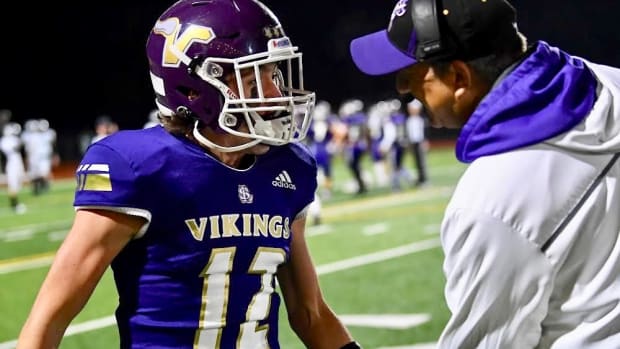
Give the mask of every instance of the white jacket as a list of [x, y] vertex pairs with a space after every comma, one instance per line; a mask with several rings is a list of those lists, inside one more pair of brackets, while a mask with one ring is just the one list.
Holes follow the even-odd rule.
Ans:
[[[585, 115], [567, 130], [555, 130], [552, 137], [521, 145], [522, 138], [529, 138], [527, 123], [515, 128], [511, 136], [519, 141], [511, 148], [483, 152], [470, 158], [464, 155], [467, 141], [461, 136], [460, 158], [472, 162], [462, 176], [447, 208], [441, 229], [441, 237], [445, 255], [444, 270], [446, 277], [445, 297], [452, 315], [440, 338], [439, 348], [502, 348], [607, 349], [620, 347], [620, 162], [615, 156], [620, 150], [620, 70], [591, 63], [581, 59], [596, 80], [596, 99]], [[539, 59], [545, 55], [558, 55], [572, 63], [571, 57], [541, 41], [537, 50], [543, 50]], [[561, 107], [549, 110], [551, 125], [554, 117], [565, 123]], [[480, 108], [492, 107], [502, 99], [490, 96], [491, 100], [482, 101]], [[519, 87], [509, 87], [503, 92], [510, 93]], [[485, 122], [487, 129], [495, 126], [494, 122]], [[584, 91], [579, 82], [576, 92]]]

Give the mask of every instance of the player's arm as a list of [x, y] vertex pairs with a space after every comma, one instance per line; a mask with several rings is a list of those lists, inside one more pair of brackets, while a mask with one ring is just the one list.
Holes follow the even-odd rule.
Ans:
[[18, 341], [17, 349], [57, 348], [67, 327], [86, 303], [103, 274], [113, 259], [145, 223], [145, 219], [114, 212], [101, 210], [78, 210], [71, 229], [58, 251], [51, 267], [42, 285], [26, 322], [21, 331]]
[[304, 238], [305, 224], [305, 217], [294, 220], [292, 227], [292, 235], [290, 260], [279, 268], [277, 276], [287, 310], [289, 322], [293, 330], [308, 348], [317, 349], [360, 348], [353, 341], [351, 336], [332, 310], [326, 303], [320, 289], [316, 272]]

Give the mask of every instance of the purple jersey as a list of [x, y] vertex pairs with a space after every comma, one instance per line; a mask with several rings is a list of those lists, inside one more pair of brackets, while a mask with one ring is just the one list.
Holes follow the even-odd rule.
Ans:
[[332, 150], [330, 149], [330, 145], [333, 139], [332, 127], [336, 117], [333, 115], [329, 115], [326, 120], [321, 120], [313, 119], [306, 138], [309, 150], [315, 159], [318, 167], [322, 169], [326, 177], [331, 177], [331, 172]]
[[205, 153], [202, 148], [182, 137], [175, 137], [159, 126], [149, 129], [118, 132], [90, 146], [77, 171], [78, 184], [74, 203], [75, 207], [103, 207], [146, 217], [149, 221], [148, 227], [129, 243], [113, 261], [112, 266], [119, 295], [119, 305], [116, 312], [122, 348], [278, 348], [278, 311], [280, 300], [275, 290], [275, 274], [278, 266], [289, 259], [292, 220], [313, 200], [316, 187], [316, 165], [308, 150], [297, 143], [273, 148], [246, 170], [238, 170], [224, 165]]

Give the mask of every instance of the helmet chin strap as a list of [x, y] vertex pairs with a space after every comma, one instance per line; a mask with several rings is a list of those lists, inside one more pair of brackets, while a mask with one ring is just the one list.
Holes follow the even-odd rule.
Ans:
[[242, 150], [247, 149], [261, 143], [261, 139], [255, 139], [243, 144], [236, 146], [231, 147], [227, 147], [221, 146], [211, 141], [201, 134], [199, 130], [198, 131], [199, 120], [196, 120], [192, 133], [192, 134], [197, 141], [208, 148], [215, 149], [219, 151], [228, 153], [229, 152], [233, 152]]

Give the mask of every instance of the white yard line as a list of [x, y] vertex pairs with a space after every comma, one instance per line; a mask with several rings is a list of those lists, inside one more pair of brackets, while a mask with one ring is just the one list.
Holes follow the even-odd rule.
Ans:
[[308, 237], [322, 235], [330, 233], [334, 231], [332, 225], [322, 224], [320, 225], [307, 227], [306, 229], [305, 236]]
[[376, 349], [435, 349], [437, 348], [437, 344], [436, 342], [434, 343], [425, 343], [415, 344], [404, 346], [382, 347]]
[[[64, 335], [65, 337], [85, 332], [96, 330], [107, 327], [111, 326], [116, 325], [115, 316], [109, 316], [107, 317], [101, 318], [84, 322], [79, 324], [71, 325], [68, 327]], [[0, 344], [0, 349], [14, 349], [17, 344], [17, 340], [11, 340]]]
[[[52, 227], [68, 226], [70, 225], [72, 221], [70, 220], [61, 220], [57, 221], [44, 223], [31, 224], [20, 226], [19, 229], [28, 229], [37, 230], [48, 229]], [[9, 230], [3, 229], [1, 230], [0, 231], [0, 236], [5, 233], [9, 232]]]
[[5, 241], [3, 242], [11, 242], [27, 240], [31, 239], [35, 234], [35, 231], [30, 229], [22, 229], [18, 230], [10, 231], [4, 233], [1, 239]]
[[68, 230], [58, 230], [54, 231], [48, 232], [48, 240], [51, 241], [59, 241], [64, 240], [64, 239], [68, 233]]
[[383, 208], [397, 206], [408, 203], [421, 202], [439, 198], [446, 198], [450, 196], [454, 188], [451, 186], [444, 186], [440, 187], [432, 187], [418, 191], [399, 193], [393, 193], [389, 195], [379, 197], [340, 203], [325, 207], [322, 213], [322, 217], [337, 217], [349, 214], [357, 214], [362, 211], [374, 210], [378, 208]]
[[20, 271], [49, 266], [52, 262], [54, 258], [55, 253], [47, 253], [49, 254], [40, 255], [26, 259], [17, 259], [13, 261], [4, 262], [0, 264], [0, 274], [5, 274]]
[[95, 330], [111, 326], [116, 325], [115, 316], [109, 316], [107, 317], [101, 318], [88, 321], [82, 323], [69, 326], [66, 331], [64, 336], [69, 336], [81, 333]]
[[20, 226], [10, 230], [4, 229], [0, 230], [0, 240], [2, 240], [13, 235], [17, 232], [27, 231], [31, 231], [33, 234], [36, 233], [46, 232], [53, 229], [53, 230], [68, 229], [70, 228], [72, 221], [70, 220], [61, 220], [63, 221], [47, 222], [49, 223], [32, 224]]
[[[361, 266], [380, 262], [433, 248], [439, 247], [439, 239], [431, 239], [413, 243], [399, 247], [376, 252], [339, 261], [318, 266], [316, 268], [318, 275], [324, 275]], [[109, 316], [69, 326], [64, 336], [67, 336], [95, 330], [111, 326], [115, 324], [114, 316]], [[13, 340], [4, 343], [0, 343], [0, 349], [12, 349], [16, 347], [17, 341]]]
[[435, 235], [439, 234], [441, 226], [441, 224], [427, 224], [429, 225], [425, 225], [423, 229], [424, 233], [428, 235]]
[[346, 325], [350, 326], [374, 328], [400, 330], [406, 330], [423, 324], [432, 320], [430, 314], [423, 313], [421, 314], [348, 314], [338, 315], [338, 318]]
[[374, 224], [368, 225], [363, 227], [362, 232], [364, 235], [369, 236], [381, 234], [387, 232], [389, 229], [389, 225], [386, 223], [376, 223], [378, 224]]
[[440, 247], [440, 239], [429, 239], [394, 248], [384, 250], [347, 259], [322, 265], [316, 267], [317, 272], [319, 275], [323, 275], [360, 266], [380, 262], [399, 257], [433, 248]]

